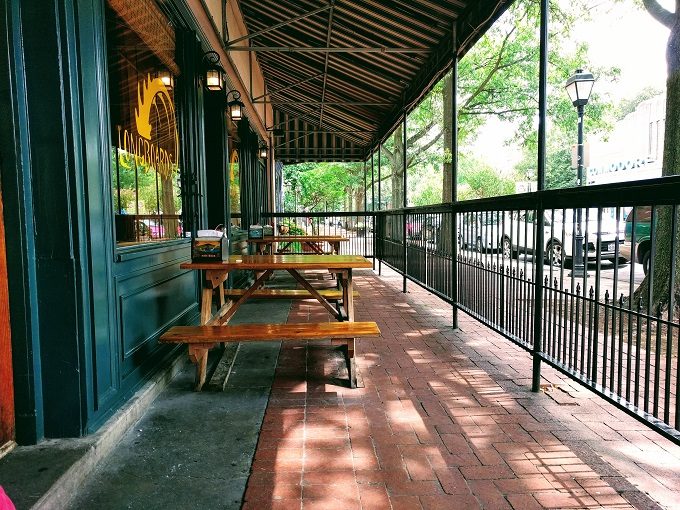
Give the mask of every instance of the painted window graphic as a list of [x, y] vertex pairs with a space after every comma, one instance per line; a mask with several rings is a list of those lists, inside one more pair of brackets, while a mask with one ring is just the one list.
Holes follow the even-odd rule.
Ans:
[[180, 149], [174, 95], [174, 82], [179, 70], [173, 59], [175, 46], [174, 33], [167, 20], [151, 0], [144, 0], [145, 9], [130, 9], [129, 4], [120, 0], [107, 0], [107, 34], [111, 131], [111, 166], [113, 205], [116, 229], [116, 241], [119, 246], [172, 239], [182, 236], [179, 155]]

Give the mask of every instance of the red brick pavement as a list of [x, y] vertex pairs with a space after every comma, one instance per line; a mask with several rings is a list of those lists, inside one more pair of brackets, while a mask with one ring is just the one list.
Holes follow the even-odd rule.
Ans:
[[[362, 297], [357, 301], [357, 320], [375, 320], [381, 328], [382, 338], [358, 340], [358, 364], [365, 387], [353, 390], [330, 382], [339, 364], [332, 345], [289, 345], [283, 346], [246, 493], [243, 509], [428, 509], [657, 508], [680, 508], [680, 448], [546, 366], [542, 373], [550, 392], [531, 393], [531, 360], [528, 353], [461, 313], [459, 331], [451, 330], [451, 309], [444, 302], [410, 283], [408, 295], [401, 293], [401, 278], [393, 273], [380, 278], [366, 271], [355, 278]], [[294, 303], [288, 322], [314, 322], [330, 320], [324, 309], [310, 302]]]

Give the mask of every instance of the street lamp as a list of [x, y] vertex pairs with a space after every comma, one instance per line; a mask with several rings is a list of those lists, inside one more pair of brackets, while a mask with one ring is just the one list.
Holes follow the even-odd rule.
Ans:
[[[594, 77], [591, 73], [585, 72], [582, 69], [578, 69], [575, 74], [568, 78], [565, 87], [568, 94], [573, 104], [577, 108], [578, 122], [577, 157], [577, 186], [584, 186], [584, 164], [583, 125], [584, 107], [588, 103], [594, 83]], [[576, 277], [581, 277], [585, 276], [584, 254], [585, 249], [582, 228], [582, 211], [579, 207], [577, 210], [577, 229], [575, 237], [575, 249], [572, 275]]]

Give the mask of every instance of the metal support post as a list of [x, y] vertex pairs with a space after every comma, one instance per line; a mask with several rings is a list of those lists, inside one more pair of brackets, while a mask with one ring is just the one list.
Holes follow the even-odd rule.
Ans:
[[407, 236], [407, 215], [406, 211], [407, 203], [407, 140], [406, 132], [407, 128], [407, 115], [405, 110], [403, 113], [402, 140], [403, 140], [402, 155], [403, 181], [403, 263], [403, 293], [407, 293]]
[[[378, 146], [378, 210], [381, 211], [381, 143]], [[378, 260], [378, 274], [381, 275], [382, 273], [382, 260], [380, 257]], [[376, 227], [376, 233], [377, 231], [377, 225]], [[382, 251], [381, 254], [382, 257]], [[377, 216], [376, 219], [377, 221]], [[383, 234], [384, 236], [384, 231]]]
[[458, 65], [457, 51], [458, 47], [457, 40], [457, 23], [454, 22], [452, 28], [453, 50], [452, 58], [451, 79], [452, 121], [450, 136], [451, 136], [451, 197], [443, 197], [444, 200], [449, 199], [452, 204], [451, 211], [451, 237], [452, 279], [451, 291], [452, 305], [452, 328], [457, 330], [459, 326], [458, 291], [458, 218], [456, 209], [454, 205], [457, 201], [457, 182], [458, 160], [457, 155], [458, 151], [457, 136], [458, 128], [457, 105]]
[[543, 337], [543, 311], [544, 247], [544, 230], [542, 226], [544, 214], [544, 206], [540, 198], [540, 194], [545, 188], [546, 150], [547, 85], [548, 61], [548, 30], [549, 0], [541, 0], [540, 29], [539, 78], [539, 117], [538, 140], [537, 169], [537, 192], [539, 196], [539, 201], [537, 209], [538, 227], [536, 231], [535, 281], [535, 292], [532, 354], [533, 358], [532, 379], [532, 392], [540, 392], [542, 343]]

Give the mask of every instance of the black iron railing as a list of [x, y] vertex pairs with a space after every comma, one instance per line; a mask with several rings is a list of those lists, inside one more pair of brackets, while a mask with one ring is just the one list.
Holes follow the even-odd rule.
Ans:
[[[676, 393], [680, 384], [678, 286], [675, 275], [680, 269], [677, 253], [680, 234], [678, 230], [680, 178], [544, 192], [426, 207], [367, 213], [308, 213], [269, 215], [280, 222], [307, 221], [307, 231], [322, 233], [341, 233], [351, 239], [346, 252], [369, 256], [401, 273], [404, 278], [426, 288], [454, 306], [454, 319], [459, 308], [533, 354], [536, 377], [540, 372], [540, 361], [550, 364], [674, 441], [680, 444], [680, 402]], [[333, 226], [336, 217], [372, 226], [360, 235], [343, 226]], [[578, 249], [583, 254], [584, 267], [578, 267]]]

